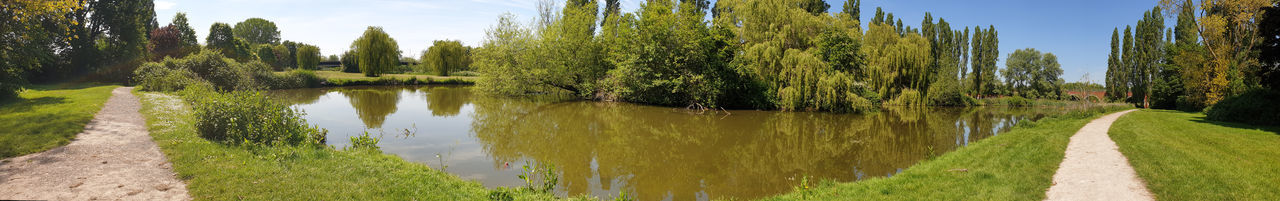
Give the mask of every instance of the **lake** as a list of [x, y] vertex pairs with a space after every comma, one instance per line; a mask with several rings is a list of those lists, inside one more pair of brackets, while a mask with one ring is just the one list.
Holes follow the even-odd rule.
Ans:
[[981, 139], [1002, 133], [1020, 121], [1066, 111], [1060, 108], [974, 107], [970, 108], [890, 107], [876, 113], [861, 115], [806, 112], [757, 111], [751, 110], [701, 111], [613, 102], [553, 101], [489, 97], [476, 94], [467, 86], [355, 87], [284, 90], [268, 93], [274, 97], [304, 110], [308, 121], [328, 130], [328, 143], [340, 149], [349, 145], [349, 138], [367, 131], [383, 138], [379, 145], [384, 152], [431, 166], [490, 187], [521, 187], [526, 183], [518, 177], [525, 162], [553, 164], [560, 178], [556, 192], [562, 196], [588, 194], [610, 199], [623, 190], [638, 200], [704, 200], [724, 198], [752, 199], [789, 192], [805, 178], [812, 182], [827, 180], [846, 182], [875, 177], [891, 176], [923, 160], [940, 155]]

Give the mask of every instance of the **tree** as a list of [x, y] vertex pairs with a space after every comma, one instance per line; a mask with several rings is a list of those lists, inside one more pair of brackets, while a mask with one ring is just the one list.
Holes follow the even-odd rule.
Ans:
[[1010, 54], [1006, 63], [1007, 67], [1002, 69], [1003, 77], [1006, 81], [1006, 85], [1016, 96], [1020, 96], [1032, 98], [1038, 98], [1038, 94], [1035, 90], [1031, 88], [1031, 83], [1034, 82], [1031, 76], [1041, 69], [1040, 64], [1042, 57], [1040, 52], [1031, 48], [1020, 49]]
[[195, 31], [189, 24], [186, 13], [182, 12], [178, 12], [174, 17], [173, 21], [169, 24], [172, 26], [178, 31], [182, 43], [188, 45], [192, 47], [197, 47], [199, 46]]
[[824, 1], [826, 0], [803, 0], [798, 2], [800, 7], [806, 11], [815, 15], [826, 13], [831, 6]]
[[81, 10], [74, 15], [88, 19], [77, 19], [78, 22], [86, 22], [81, 32], [83, 36], [76, 36], [74, 48], [84, 50], [92, 48], [97, 49], [95, 54], [103, 56], [98, 58], [84, 58], [80, 61], [94, 70], [97, 75], [105, 81], [120, 82], [126, 82], [131, 76], [135, 67], [147, 59], [148, 34], [152, 30], [157, 29], [155, 19], [154, 6], [151, 1], [111, 0], [99, 0], [95, 1], [85, 1], [87, 9]]
[[1127, 97], [1126, 83], [1123, 70], [1124, 63], [1121, 59], [1121, 52], [1119, 33], [1119, 28], [1114, 28], [1111, 41], [1111, 51], [1108, 58], [1108, 68], [1105, 81], [1107, 94], [1107, 98], [1113, 100], [1118, 100]]
[[153, 30], [149, 35], [150, 35], [148, 46], [149, 51], [153, 57], [153, 60], [160, 60], [166, 57], [179, 58], [183, 57], [188, 53], [187, 51], [193, 50], [193, 48], [184, 43], [182, 40], [180, 31], [174, 26], [170, 25]]
[[1259, 23], [1259, 34], [1263, 39], [1258, 46], [1259, 52], [1260, 74], [1262, 84], [1274, 91], [1280, 89], [1280, 5], [1274, 5], [1267, 8]]
[[440, 40], [436, 40], [430, 48], [422, 53], [420, 60], [424, 69], [419, 70], [423, 72], [429, 71], [434, 72], [441, 76], [449, 76], [449, 72], [457, 71], [463, 69], [470, 58], [465, 48], [460, 41]]
[[260, 61], [265, 64], [271, 65], [275, 69], [281, 69], [282, 66], [277, 65], [279, 64], [277, 59], [277, 55], [276, 55], [274, 50], [274, 46], [269, 44], [259, 44], [254, 47], [254, 51], [258, 61]]
[[67, 43], [65, 38], [71, 34], [68, 29], [74, 20], [66, 15], [83, 9], [82, 3], [72, 0], [16, 0], [0, 3], [0, 20], [0, 37], [0, 101], [18, 97], [18, 93], [28, 81], [26, 76], [29, 72], [42, 70], [53, 67], [58, 56], [56, 51], [52, 47], [65, 47]]
[[297, 68], [297, 54], [299, 43], [292, 41], [286, 40], [282, 42], [281, 41], [281, 45], [285, 47], [288, 52], [283, 60], [284, 61], [288, 61], [286, 66], [292, 68]]
[[221, 51], [224, 56], [231, 57], [235, 57], [236, 37], [233, 35], [231, 26], [225, 23], [213, 23], [210, 28], [209, 34], [206, 38], [206, 46], [216, 50]]
[[368, 77], [377, 77], [399, 65], [400, 51], [397, 42], [392, 38], [380, 27], [371, 26], [366, 29], [363, 35], [353, 42], [351, 49], [355, 51], [359, 66], [360, 71]]
[[1134, 41], [1131, 26], [1127, 25], [1124, 34], [1122, 41], [1122, 49], [1123, 53], [1121, 57], [1121, 66], [1119, 67], [1120, 79], [1122, 82], [1120, 87], [1124, 90], [1125, 98], [1130, 97], [1133, 88], [1132, 71], [1137, 62], [1135, 62]]
[[299, 69], [312, 70], [316, 70], [320, 61], [322, 56], [318, 47], [311, 45], [303, 44], [298, 46], [297, 59], [297, 65]]
[[359, 73], [360, 69], [358, 63], [357, 55], [354, 50], [350, 50], [345, 52], [341, 55], [341, 60], [342, 72], [353, 73]]
[[280, 33], [275, 23], [261, 18], [250, 18], [235, 24], [233, 30], [235, 38], [241, 38], [250, 43], [251, 44], [278, 44], [280, 40]]
[[843, 13], [844, 13], [848, 14], [851, 20], [856, 21], [860, 21], [860, 0], [847, 0], [844, 5], [843, 8]]

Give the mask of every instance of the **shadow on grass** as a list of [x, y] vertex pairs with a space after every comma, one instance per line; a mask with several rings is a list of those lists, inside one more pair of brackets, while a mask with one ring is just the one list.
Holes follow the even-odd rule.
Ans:
[[[1233, 128], [1251, 130], [1257, 130], [1262, 131], [1269, 132], [1273, 134], [1280, 135], [1280, 127], [1276, 126], [1270, 126], [1247, 124], [1243, 123], [1231, 122], [1227, 122], [1210, 120], [1205, 116], [1201, 115], [1201, 116], [1194, 117], [1191, 121], [1199, 123], [1204, 123]], [[1172, 112], [1179, 112], [1177, 111], [1169, 111]]]
[[67, 102], [66, 97], [39, 97], [41, 98], [29, 99], [18, 98], [0, 101], [0, 114], [13, 114], [26, 112], [30, 112], [33, 108], [46, 105], [62, 104]]

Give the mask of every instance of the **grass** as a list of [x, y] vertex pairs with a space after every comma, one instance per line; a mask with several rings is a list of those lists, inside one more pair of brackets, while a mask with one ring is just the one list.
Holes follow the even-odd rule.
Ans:
[[1206, 121], [1204, 114], [1159, 110], [1144, 110], [1129, 114], [1119, 119], [1110, 130], [1111, 138], [1115, 141], [1158, 200], [1273, 200], [1280, 197], [1280, 191], [1276, 190], [1280, 183], [1280, 128], [1252, 126], [1241, 124]]
[[314, 71], [317, 75], [328, 80], [332, 83], [354, 83], [362, 81], [366, 82], [370, 82], [382, 79], [407, 80], [412, 79], [427, 82], [433, 84], [442, 83], [465, 84], [469, 84], [474, 83], [477, 78], [475, 77], [444, 76], [426, 75], [400, 74], [384, 74], [380, 77], [366, 77], [360, 73], [348, 73], [337, 71]]
[[1062, 160], [1070, 136], [1090, 121], [1102, 115], [1101, 113], [1121, 110], [1127, 107], [1112, 106], [1079, 113], [1047, 118], [1031, 123], [1019, 124], [1017, 128], [1005, 133], [985, 139], [911, 167], [891, 177], [873, 178], [855, 182], [839, 183], [826, 182], [810, 189], [804, 189], [764, 200], [1043, 200], [1052, 182], [1052, 177]]
[[79, 133], [83, 132], [85, 125], [89, 123], [110, 97], [111, 91], [118, 86], [72, 86], [68, 87], [48, 86], [36, 86], [20, 94], [20, 99], [4, 101], [0, 102], [0, 158], [6, 158], [24, 155], [43, 151], [68, 144]]
[[[142, 93], [144, 115], [153, 138], [172, 163], [179, 178], [187, 182], [191, 197], [200, 200], [488, 200], [490, 194], [497, 191], [487, 189], [477, 182], [463, 180], [453, 175], [433, 169], [425, 165], [405, 161], [398, 157], [366, 149], [340, 151], [333, 148], [307, 148], [279, 146], [228, 145], [210, 141], [199, 137], [194, 126], [195, 119], [189, 106], [175, 96], [156, 93]], [[554, 199], [550, 195], [530, 193], [522, 191], [504, 190], [517, 200], [533, 200]]]

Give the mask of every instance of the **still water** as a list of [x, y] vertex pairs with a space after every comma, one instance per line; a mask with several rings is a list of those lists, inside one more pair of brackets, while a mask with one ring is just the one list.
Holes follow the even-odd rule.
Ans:
[[[806, 175], [811, 181], [827, 179], [844, 182], [867, 178], [891, 176], [916, 163], [1005, 131], [1021, 120], [1037, 118], [1062, 109], [1034, 109], [995, 107], [975, 108], [888, 108], [879, 113], [860, 115], [800, 112], [755, 111], [699, 112], [682, 109], [622, 103], [576, 101], [544, 101], [488, 97], [474, 94], [468, 86], [418, 86], [414, 87], [354, 87], [273, 91], [272, 96], [305, 110], [308, 122], [329, 130], [328, 143], [337, 147], [349, 146], [349, 136], [365, 132], [382, 133], [381, 149], [385, 152], [494, 187], [521, 187], [525, 182], [517, 177], [524, 162], [555, 164], [560, 177], [557, 193], [561, 195], [588, 194], [610, 199], [623, 190], [639, 200], [703, 200], [725, 198], [751, 199], [788, 192]], [[415, 134], [404, 135], [406, 128]]]

